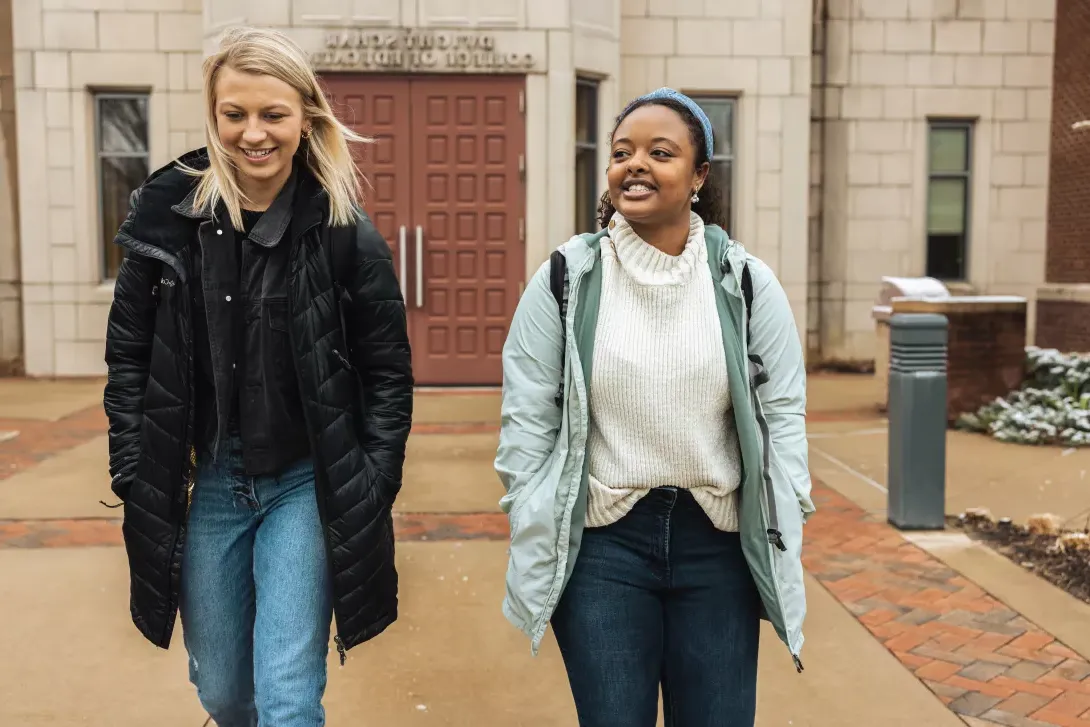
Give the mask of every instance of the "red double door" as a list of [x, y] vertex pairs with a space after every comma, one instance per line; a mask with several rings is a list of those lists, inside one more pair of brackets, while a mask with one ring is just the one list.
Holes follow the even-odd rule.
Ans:
[[353, 145], [364, 177], [365, 209], [391, 248], [406, 304], [416, 381], [421, 385], [494, 385], [502, 383], [501, 353], [525, 271], [523, 162], [525, 131], [522, 77], [495, 76], [397, 77], [361, 74], [332, 74], [322, 77], [336, 114], [348, 127], [377, 141], [372, 145]]

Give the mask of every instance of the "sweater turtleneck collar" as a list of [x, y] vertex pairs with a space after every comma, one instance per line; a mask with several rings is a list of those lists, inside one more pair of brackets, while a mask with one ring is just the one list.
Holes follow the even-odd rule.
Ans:
[[691, 280], [698, 265], [707, 265], [707, 251], [704, 233], [704, 223], [696, 213], [690, 211], [690, 222], [688, 239], [681, 253], [675, 257], [663, 252], [642, 239], [619, 212], [614, 212], [608, 231], [613, 253], [621, 268], [636, 282], [643, 285], [684, 285]]

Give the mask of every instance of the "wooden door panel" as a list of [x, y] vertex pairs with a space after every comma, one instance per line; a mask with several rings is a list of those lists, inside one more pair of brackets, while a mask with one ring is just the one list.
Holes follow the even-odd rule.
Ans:
[[[391, 247], [407, 307], [415, 377], [420, 385], [493, 385], [502, 383], [501, 353], [524, 273], [524, 247], [520, 230], [525, 201], [519, 159], [525, 148], [524, 118], [518, 104], [524, 80], [516, 77], [404, 77], [341, 73], [325, 75], [322, 80], [338, 117], [351, 129], [375, 139], [376, 144], [352, 146], [364, 178], [365, 208]], [[400, 232], [405, 229], [405, 246], [400, 245]]]
[[357, 74], [329, 74], [322, 79], [335, 114], [351, 130], [376, 140], [373, 144], [349, 144], [363, 177], [364, 208], [393, 251], [395, 267], [402, 285], [402, 293], [407, 297], [406, 281], [409, 258], [402, 258], [399, 241], [401, 227], [405, 226], [405, 246], [407, 251], [412, 220], [412, 139], [409, 133], [410, 109], [410, 88], [408, 79]]
[[419, 382], [433, 384], [498, 384], [502, 382], [502, 350], [524, 272], [524, 246], [519, 236], [524, 200], [519, 158], [525, 146], [523, 117], [518, 105], [523, 79], [506, 77], [470, 78], [412, 79], [413, 198], [412, 263], [409, 305], [414, 319], [413, 332], [414, 367]]

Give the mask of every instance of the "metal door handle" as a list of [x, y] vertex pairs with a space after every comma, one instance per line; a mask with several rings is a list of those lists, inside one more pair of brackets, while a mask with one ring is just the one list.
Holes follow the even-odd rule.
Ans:
[[399, 281], [403, 296], [407, 294], [406, 280], [407, 274], [406, 237], [406, 226], [402, 225], [399, 230]]
[[416, 269], [416, 304], [417, 308], [422, 308], [424, 304], [423, 261], [423, 235], [422, 226], [416, 225], [416, 257], [415, 261]]

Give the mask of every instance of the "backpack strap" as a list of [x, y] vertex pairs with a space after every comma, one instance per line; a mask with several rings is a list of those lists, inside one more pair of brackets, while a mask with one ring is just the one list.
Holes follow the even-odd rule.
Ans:
[[348, 270], [348, 260], [347, 256], [355, 243], [356, 225], [347, 226], [330, 226], [329, 231], [329, 244], [327, 252], [333, 286], [334, 298], [334, 304], [337, 310], [342, 339], [346, 348], [350, 347], [344, 311], [345, 307], [351, 305], [351, 296], [341, 277]]
[[554, 401], [559, 408], [563, 405], [564, 384], [563, 379], [563, 363], [565, 359], [566, 345], [566, 334], [564, 330], [566, 322], [567, 292], [567, 279], [566, 258], [558, 248], [550, 256], [550, 288], [553, 296], [557, 303], [562, 330], [561, 345], [562, 358], [561, 379]]
[[746, 340], [751, 341], [750, 321], [754, 295], [753, 286], [750, 270], [747, 263], [743, 267], [742, 271], [741, 282], [746, 314]]
[[567, 295], [566, 285], [567, 281], [566, 258], [560, 250], [555, 250], [550, 257], [550, 288], [553, 296], [557, 303], [562, 320], [564, 320], [566, 315]]
[[[706, 228], [705, 238], [708, 249], [709, 264], [713, 269], [713, 278], [715, 273], [714, 261], [718, 260], [719, 264], [718, 275], [723, 278], [731, 272], [726, 253], [726, 246], [730, 241], [729, 237], [719, 226], [711, 225]], [[746, 320], [746, 340], [750, 342], [750, 321], [754, 295], [753, 284], [748, 262], [743, 264], [741, 272], [741, 285], [744, 303]]]

